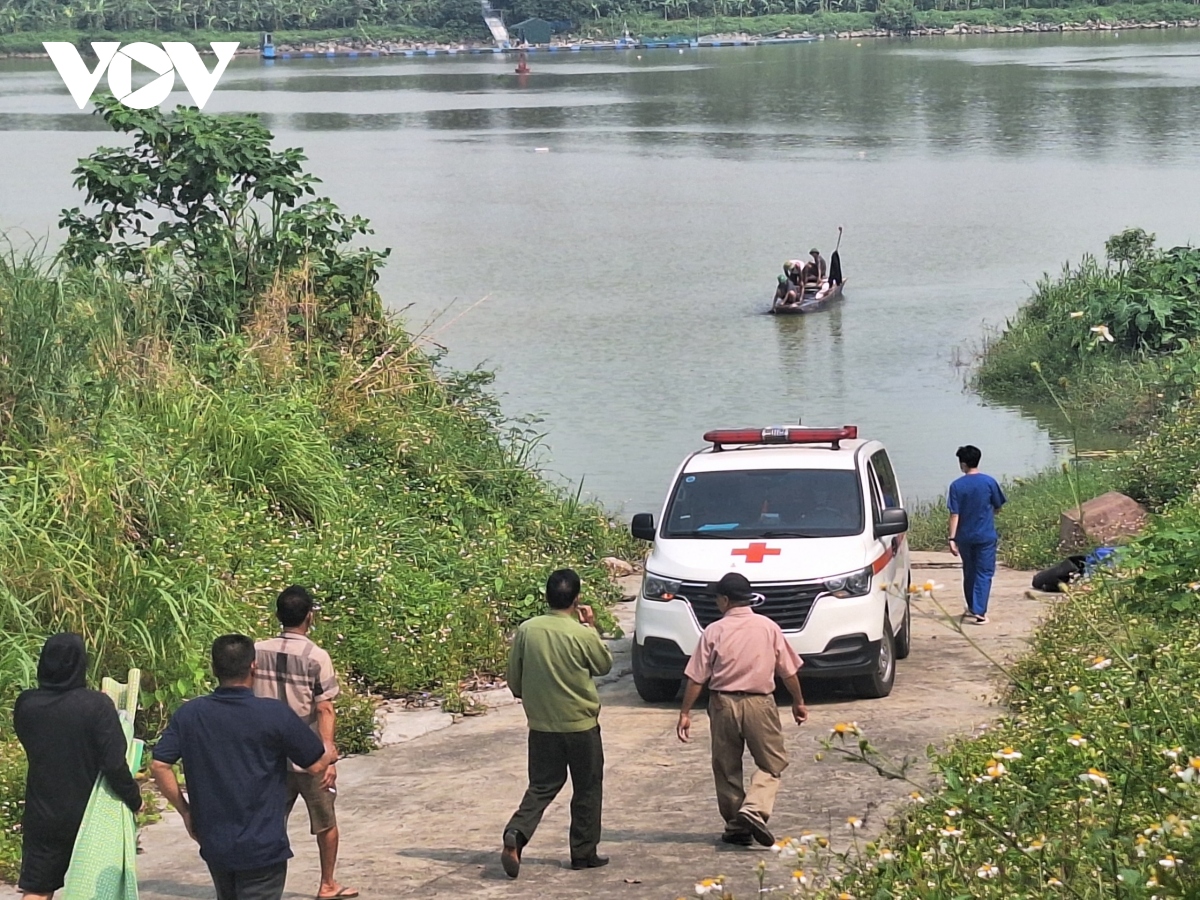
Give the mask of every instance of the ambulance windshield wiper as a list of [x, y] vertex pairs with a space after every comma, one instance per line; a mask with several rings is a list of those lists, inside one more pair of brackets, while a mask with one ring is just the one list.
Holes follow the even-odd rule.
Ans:
[[668, 537], [675, 538], [685, 537], [690, 538], [706, 538], [725, 539], [729, 540], [734, 539], [740, 539], [738, 535], [734, 535], [727, 530], [712, 530], [701, 528], [699, 529], [684, 531], [674, 531], [668, 532]]
[[827, 535], [809, 532], [795, 531], [765, 531], [758, 536], [765, 538], [810, 538], [823, 537]]

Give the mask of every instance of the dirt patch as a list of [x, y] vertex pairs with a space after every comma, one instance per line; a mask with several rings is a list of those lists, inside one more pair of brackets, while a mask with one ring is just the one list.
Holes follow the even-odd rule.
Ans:
[[[566, 797], [552, 806], [526, 854], [521, 879], [510, 883], [498, 866], [499, 836], [524, 789], [526, 729], [521, 707], [511, 706], [340, 765], [338, 809], [342, 834], [341, 881], [360, 888], [365, 898], [461, 896], [581, 898], [599, 893], [614, 897], [668, 900], [690, 892], [697, 878], [727, 874], [740, 896], [750, 884], [752, 867], [765, 851], [727, 847], [716, 840], [721, 827], [711, 782], [706, 716], [695, 717], [695, 742], [682, 746], [674, 736], [677, 705], [648, 705], [638, 700], [630, 678], [623, 677], [601, 688], [605, 707], [601, 717], [607, 756], [604, 841], [600, 849], [614, 860], [606, 869], [574, 872], [568, 868]], [[831, 760], [815, 762], [816, 743], [837, 721], [856, 720], [876, 746], [892, 756], [917, 755], [955, 735], [970, 733], [998, 715], [996, 670], [925, 600], [914, 603], [912, 657], [900, 663], [894, 692], [884, 700], [858, 701], [829, 690], [810, 689], [811, 721], [802, 728], [786, 725], [792, 764], [785, 775], [772, 825], [780, 836], [808, 829], [844, 837], [847, 816], [865, 817], [868, 835], [877, 833], [890, 811], [908, 797], [910, 785], [882, 779], [866, 768]], [[206, 870], [173, 812], [145, 831], [139, 860], [142, 900], [212, 897]], [[1043, 600], [1027, 594], [1030, 573], [998, 571], [989, 623], [967, 632], [992, 656], [1010, 658], [1021, 652], [1043, 609]], [[314, 896], [317, 883], [316, 851], [302, 812], [291, 821], [294, 849], [287, 897]], [[959, 612], [959, 576], [947, 554], [914, 554], [914, 582], [930, 578], [946, 584], [940, 595], [947, 610]], [[627, 640], [616, 642], [619, 666], [627, 651]], [[633, 604], [623, 604], [620, 615], [628, 623]]]

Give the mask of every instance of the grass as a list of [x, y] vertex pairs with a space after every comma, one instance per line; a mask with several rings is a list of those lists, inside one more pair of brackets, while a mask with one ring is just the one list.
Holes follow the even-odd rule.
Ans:
[[1200, 371], [1200, 352], [1195, 341], [1200, 331], [1200, 250], [1184, 246], [1165, 250], [1154, 248], [1154, 236], [1133, 228], [1109, 239], [1107, 263], [1086, 255], [1077, 266], [1065, 266], [1057, 277], [1043, 276], [1030, 300], [1008, 321], [1002, 333], [986, 342], [974, 384], [989, 400], [1044, 403], [1051, 398], [1079, 425], [1092, 428], [1098, 425], [1138, 433], [1189, 394]]
[[760, 892], [760, 896], [837, 897], [944, 900], [1068, 897], [1090, 900], [1113, 898], [1189, 898], [1200, 893], [1200, 875], [1192, 864], [1200, 854], [1200, 626], [1193, 617], [1131, 615], [1120, 592], [1136, 588], [1138, 575], [1126, 571], [1114, 582], [1097, 578], [1056, 605], [1036, 633], [1031, 654], [1005, 673], [1011, 716], [976, 738], [961, 740], [932, 758], [933, 777], [920, 776], [856, 728], [826, 740], [823, 755], [862, 763], [864, 776], [908, 779], [918, 802], [907, 805], [880, 839], [867, 842], [845, 832], [782, 842], [779, 862], [759, 867], [760, 884], [787, 886]]
[[[997, 555], [1005, 565], [1018, 569], [1041, 569], [1061, 560], [1067, 552], [1059, 547], [1059, 516], [1076, 505], [1076, 490], [1085, 501], [1122, 485], [1120, 473], [1111, 463], [1082, 461], [1069, 472], [1061, 468], [1050, 469], [1027, 478], [1015, 479], [1003, 485], [1008, 501], [996, 517], [997, 530], [1001, 537]], [[946, 539], [949, 513], [943, 497], [915, 508], [910, 515], [909, 545], [913, 550], [948, 551]]]
[[384, 325], [382, 352], [364, 352], [351, 341], [323, 365], [309, 368], [291, 330], [287, 307], [247, 320], [244, 330], [209, 341], [168, 340], [157, 329], [155, 285], [133, 288], [98, 271], [58, 270], [32, 260], [0, 260], [0, 417], [0, 875], [14, 872], [22, 765], [8, 725], [16, 693], [32, 684], [43, 638], [62, 629], [80, 632], [89, 646], [92, 679], [137, 666], [144, 671], [140, 733], [152, 740], [177, 704], [211, 688], [207, 656], [212, 639], [223, 632], [274, 633], [270, 604], [281, 586], [298, 582], [312, 587], [323, 607], [314, 638], [330, 651], [348, 689], [339, 704], [339, 745], [348, 752], [373, 746], [375, 696], [430, 689], [456, 699], [460, 682], [502, 666], [510, 629], [541, 609], [541, 588], [550, 570], [567, 564], [580, 571], [605, 625], [613, 622], [603, 604], [617, 596], [599, 560], [634, 553], [631, 540], [603, 510], [539, 478], [531, 439], [502, 419], [482, 377], [442, 372], [397, 323]]

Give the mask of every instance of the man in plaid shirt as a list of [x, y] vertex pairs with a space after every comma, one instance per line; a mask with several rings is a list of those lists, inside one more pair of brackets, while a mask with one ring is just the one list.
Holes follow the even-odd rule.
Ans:
[[[336, 760], [337, 754], [334, 744], [335, 716], [333, 702], [340, 690], [330, 656], [306, 636], [312, 627], [315, 608], [312, 597], [304, 587], [293, 585], [280, 592], [276, 602], [276, 614], [283, 630], [278, 637], [256, 643], [255, 695], [282, 700], [318, 734], [331, 758]], [[358, 897], [358, 890], [341, 886], [334, 878], [339, 839], [334, 808], [336, 793], [336, 767], [332, 762], [321, 776], [314, 776], [293, 767], [289, 774], [287, 810], [289, 814], [298, 796], [304, 798], [309, 814], [311, 831], [316, 837], [320, 856], [321, 878], [317, 900]]]

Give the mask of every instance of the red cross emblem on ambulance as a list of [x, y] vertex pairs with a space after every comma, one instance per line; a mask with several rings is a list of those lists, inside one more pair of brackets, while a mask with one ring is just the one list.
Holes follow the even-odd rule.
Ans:
[[742, 548], [736, 548], [731, 551], [731, 555], [741, 555], [745, 557], [745, 562], [750, 563], [762, 563], [766, 556], [776, 556], [781, 554], [781, 548], [769, 548], [766, 543], [758, 542], [751, 542], [748, 547]]

